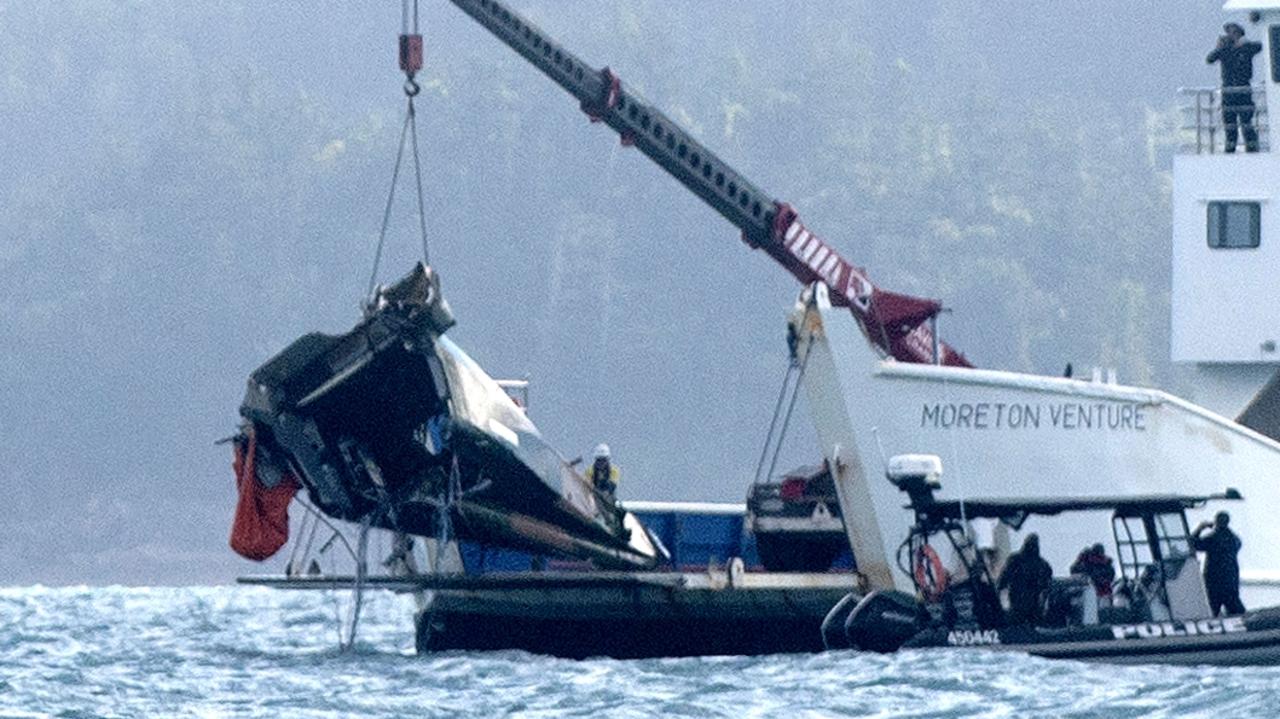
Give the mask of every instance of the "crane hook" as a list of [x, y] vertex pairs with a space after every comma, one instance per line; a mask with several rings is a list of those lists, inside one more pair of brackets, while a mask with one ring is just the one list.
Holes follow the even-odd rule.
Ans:
[[404, 88], [406, 95], [411, 98], [419, 94], [420, 87], [415, 80], [415, 74], [423, 67], [423, 49], [422, 36], [416, 32], [416, 2], [415, 4], [414, 34], [401, 34], [399, 38], [399, 65], [406, 77]]

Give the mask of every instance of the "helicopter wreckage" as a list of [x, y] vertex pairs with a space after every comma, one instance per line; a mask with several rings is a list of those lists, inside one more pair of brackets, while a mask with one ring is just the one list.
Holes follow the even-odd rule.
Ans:
[[288, 506], [296, 491], [304, 488], [313, 504], [329, 517], [410, 535], [457, 538], [589, 562], [603, 569], [649, 569], [664, 559], [663, 552], [636, 517], [596, 490], [543, 437], [520, 405], [462, 349], [444, 335], [456, 322], [440, 290], [439, 275], [420, 262], [404, 279], [378, 290], [359, 323], [344, 335], [313, 333], [302, 336], [251, 374], [240, 412], [244, 422], [235, 440], [239, 500], [231, 540], [233, 550], [258, 561], [273, 555], [288, 540]]

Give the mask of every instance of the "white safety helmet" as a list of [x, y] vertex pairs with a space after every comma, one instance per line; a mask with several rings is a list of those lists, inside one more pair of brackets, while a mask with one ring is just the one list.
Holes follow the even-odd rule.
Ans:
[[608, 445], [604, 443], [600, 443], [595, 448], [593, 454], [593, 459], [608, 459], [612, 456]]

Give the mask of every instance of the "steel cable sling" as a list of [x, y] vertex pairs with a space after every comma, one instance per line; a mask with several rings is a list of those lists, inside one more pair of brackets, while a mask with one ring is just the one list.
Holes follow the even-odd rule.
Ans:
[[[406, 115], [402, 126], [387, 199], [384, 210], [372, 268], [366, 293], [366, 307], [372, 310], [375, 300], [376, 282], [405, 148], [406, 137], [411, 138], [415, 175], [419, 224], [424, 264], [430, 264], [420, 157], [416, 127], [416, 112], [414, 100], [421, 90], [415, 79], [416, 73], [423, 67], [422, 38], [419, 32], [418, 0], [402, 0], [402, 23], [398, 46], [399, 67], [406, 74], [403, 88], [407, 101]], [[348, 631], [345, 638], [339, 626], [339, 647], [345, 653], [354, 648], [363, 602], [363, 596], [367, 575], [368, 536], [376, 514], [385, 511], [396, 525], [394, 508], [383, 491], [377, 499], [378, 508], [369, 512], [361, 521], [358, 545], [355, 555], [356, 569], [353, 586], [353, 603], [349, 612]], [[412, 25], [410, 25], [410, 2], [412, 2]]]
[[376, 282], [405, 148], [406, 136], [411, 140], [415, 175], [419, 224], [424, 264], [430, 265], [428, 239], [425, 221], [425, 208], [419, 148], [416, 126], [416, 112], [414, 100], [421, 90], [414, 77], [423, 65], [422, 37], [419, 33], [418, 0], [402, 0], [402, 22], [398, 53], [400, 69], [405, 73], [406, 78], [403, 87], [407, 100], [407, 108], [401, 131], [387, 199], [384, 210], [366, 295], [369, 301], [373, 302]]
[[[798, 357], [798, 337], [789, 325], [788, 330], [789, 362], [758, 463], [755, 471], [754, 484], [771, 481], [777, 466], [781, 450], [789, 428], [789, 424], [799, 395], [814, 337], [809, 338], [803, 358]], [[767, 472], [761, 473], [768, 457], [769, 463]], [[778, 422], [780, 416], [784, 417], [779, 429]], [[783, 407], [786, 403], [785, 415], [783, 415]], [[792, 376], [796, 378], [792, 384]]]

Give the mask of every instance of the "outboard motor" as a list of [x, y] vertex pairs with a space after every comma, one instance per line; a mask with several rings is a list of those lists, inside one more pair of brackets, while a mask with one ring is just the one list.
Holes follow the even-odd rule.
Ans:
[[821, 633], [825, 649], [830, 650], [847, 649], [851, 647], [846, 635], [845, 626], [849, 616], [862, 599], [862, 595], [855, 593], [850, 593], [840, 600], [827, 614], [821, 626]]
[[844, 633], [849, 645], [855, 649], [885, 653], [895, 651], [906, 641], [921, 631], [923, 627], [919, 605], [913, 597], [897, 590], [875, 590], [862, 599], [849, 614], [844, 626]]
[[888, 462], [887, 477], [898, 489], [906, 493], [913, 507], [922, 507], [932, 504], [934, 500], [933, 492], [941, 487], [942, 461], [937, 455], [904, 454], [891, 457]]

